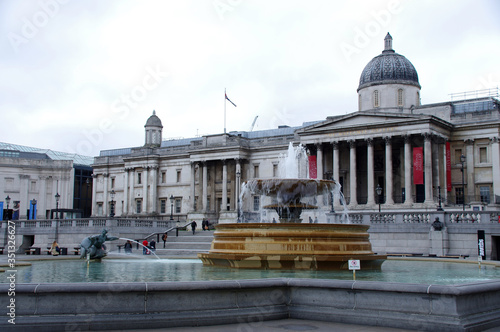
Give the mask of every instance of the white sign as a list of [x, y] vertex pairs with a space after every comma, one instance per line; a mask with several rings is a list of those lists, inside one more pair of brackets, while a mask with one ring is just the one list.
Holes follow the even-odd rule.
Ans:
[[348, 261], [349, 269], [350, 270], [360, 270], [360, 260], [350, 260]]

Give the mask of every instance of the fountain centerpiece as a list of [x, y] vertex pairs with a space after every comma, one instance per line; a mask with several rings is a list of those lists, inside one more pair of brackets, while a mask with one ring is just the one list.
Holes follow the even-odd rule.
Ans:
[[274, 209], [279, 217], [279, 223], [234, 223], [217, 225], [210, 252], [198, 254], [204, 265], [208, 265], [238, 268], [281, 269], [348, 270], [348, 260], [355, 259], [360, 260], [362, 269], [379, 269], [387, 257], [383, 255], [377, 255], [372, 252], [368, 231], [369, 226], [356, 224], [302, 223], [301, 214], [304, 209], [317, 209], [315, 205], [302, 200], [330, 193], [340, 194], [340, 186], [336, 181], [311, 179], [300, 177], [300, 173], [307, 173], [307, 156], [302, 146], [295, 147], [290, 143], [288, 153], [280, 158], [279, 168], [280, 178], [262, 179], [252, 179], [243, 184], [240, 202], [247, 194], [268, 196], [272, 198], [273, 203], [263, 207], [267, 209]]

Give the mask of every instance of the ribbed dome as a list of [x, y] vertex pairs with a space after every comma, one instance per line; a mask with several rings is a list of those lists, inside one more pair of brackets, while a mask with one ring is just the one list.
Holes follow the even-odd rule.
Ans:
[[145, 125], [145, 127], [156, 126], [154, 127], [159, 127], [163, 128], [162, 123], [158, 116], [157, 117], [154, 110], [153, 113], [148, 119]]
[[385, 38], [385, 48], [381, 55], [378, 55], [369, 62], [364, 69], [361, 75], [358, 90], [370, 86], [384, 84], [406, 84], [415, 86], [420, 88], [417, 72], [411, 62], [403, 56], [396, 53], [392, 48], [392, 38], [389, 33]]

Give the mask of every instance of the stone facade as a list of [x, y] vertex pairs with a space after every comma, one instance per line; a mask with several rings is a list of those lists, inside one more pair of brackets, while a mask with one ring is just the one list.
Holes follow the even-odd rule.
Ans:
[[[111, 204], [116, 207], [116, 216], [152, 216], [164, 218], [207, 218], [220, 222], [235, 222], [239, 211], [243, 221], [271, 221], [276, 215], [274, 211], [259, 212], [260, 206], [270, 203], [269, 198], [254, 196], [237, 205], [242, 184], [248, 179], [277, 177], [277, 168], [280, 154], [285, 153], [289, 143], [306, 146], [309, 154], [316, 157], [318, 178], [339, 180], [349, 211], [372, 211], [379, 208], [391, 211], [414, 209], [423, 211], [436, 210], [440, 205], [448, 210], [475, 209], [496, 211], [500, 206], [495, 203], [500, 193], [500, 149], [499, 144], [500, 112], [498, 100], [491, 96], [425, 105], [420, 105], [420, 85], [415, 69], [407, 59], [392, 50], [392, 37], [388, 35], [378, 65], [371, 62], [363, 72], [358, 89], [361, 110], [346, 115], [329, 117], [322, 121], [306, 123], [301, 126], [251, 132], [235, 132], [162, 142], [159, 146], [151, 143], [150, 125], [155, 124], [161, 135], [161, 122], [155, 114], [147, 121], [145, 144], [141, 147], [102, 151], [93, 164], [94, 171], [93, 216], [109, 215]], [[324, 214], [332, 209], [330, 197], [319, 197], [317, 204], [323, 212], [304, 212], [303, 218], [316, 217], [325, 220]], [[422, 184], [415, 184], [416, 168], [422, 167]], [[342, 210], [340, 201], [336, 196], [333, 205], [335, 211]], [[414, 160], [414, 152], [421, 150], [421, 165]], [[112, 191], [117, 195], [113, 204], [110, 195]], [[377, 186], [383, 190], [377, 195]], [[378, 100], [374, 101], [376, 90]]]

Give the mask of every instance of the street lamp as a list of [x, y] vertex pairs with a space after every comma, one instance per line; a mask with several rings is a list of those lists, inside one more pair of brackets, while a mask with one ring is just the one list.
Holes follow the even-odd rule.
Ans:
[[461, 164], [462, 180], [462, 195], [463, 195], [462, 199], [463, 211], [465, 211], [465, 194], [464, 177], [464, 164], [466, 160], [466, 157], [462, 154], [460, 157]]
[[110, 216], [111, 218], [115, 216], [114, 205], [114, 199], [116, 194], [114, 190], [113, 189], [110, 193], [111, 200], [110, 205]]
[[173, 195], [171, 195], [169, 199], [170, 199], [171, 203], [171, 211], [170, 220], [174, 220], [173, 217], [173, 209], [174, 201], [175, 199]]
[[56, 204], [56, 219], [59, 219], [58, 210], [59, 203], [60, 197], [60, 196], [57, 192], [55, 196]]
[[237, 182], [237, 187], [238, 185], [237, 192], [237, 221], [239, 224], [240, 220], [240, 192], [239, 194], [240, 188], [239, 190], [240, 184], [241, 173], [238, 169], [236, 172]]
[[5, 199], [5, 201], [7, 205], [7, 215], [6, 217], [8, 221], [9, 219], [9, 205], [11, 200], [10, 196], [7, 196]]
[[441, 188], [442, 187], [438, 186], [438, 198], [439, 204], [437, 210], [438, 211], [444, 211], [442, 207], [441, 196]]
[[378, 197], [379, 213], [381, 212], [381, 201], [380, 203], [381, 198], [380, 197], [382, 193], [382, 187], [381, 189], [380, 184], [377, 184], [376, 190], [375, 188]]
[[35, 207], [37, 203], [37, 200], [33, 198], [31, 201], [32, 209], [32, 214], [31, 219], [36, 219]]

